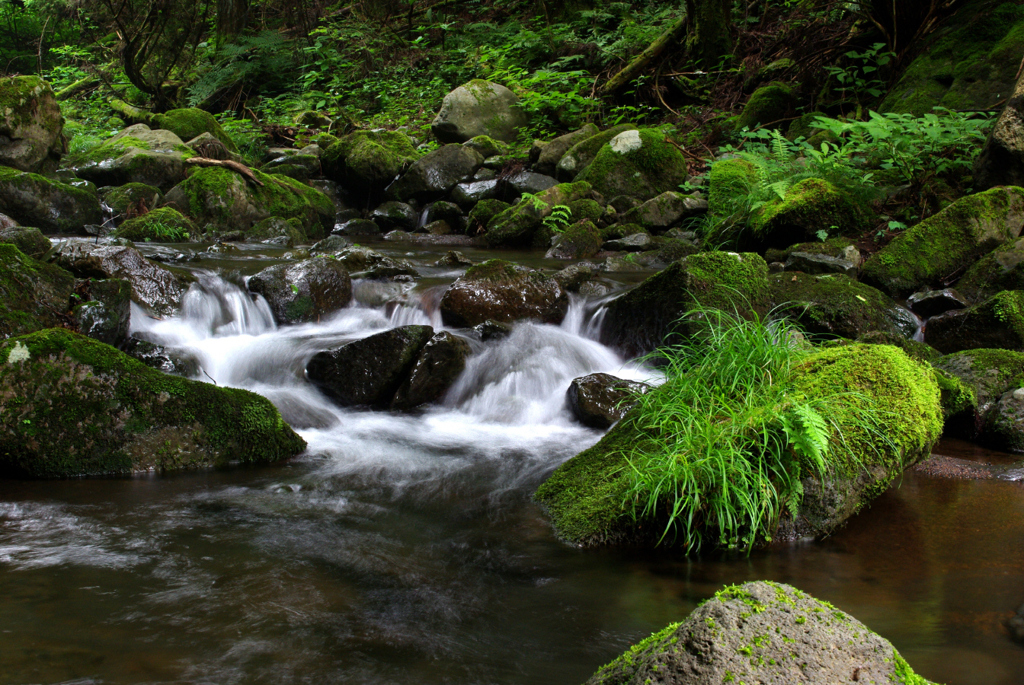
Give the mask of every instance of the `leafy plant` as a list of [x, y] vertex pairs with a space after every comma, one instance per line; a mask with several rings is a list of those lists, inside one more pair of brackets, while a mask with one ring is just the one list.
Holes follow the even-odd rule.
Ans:
[[567, 228], [571, 221], [572, 213], [570, 208], [565, 205], [555, 205], [552, 209], [552, 213], [543, 219], [543, 224], [554, 233], [562, 233]]
[[886, 43], [876, 43], [863, 52], [849, 51], [844, 55], [848, 62], [846, 66], [826, 66], [825, 70], [838, 84], [835, 89], [843, 98], [853, 97], [857, 104], [857, 118], [859, 118], [865, 95], [876, 100], [886, 91], [886, 81], [879, 78], [880, 70], [889, 64], [895, 56], [893, 52], [885, 51]]

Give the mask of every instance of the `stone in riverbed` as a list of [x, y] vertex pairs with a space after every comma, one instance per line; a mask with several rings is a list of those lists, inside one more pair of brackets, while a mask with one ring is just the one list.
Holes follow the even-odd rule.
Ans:
[[339, 260], [323, 257], [317, 257], [294, 263], [276, 265], [265, 269], [249, 279], [247, 286], [250, 292], [262, 295], [267, 301], [277, 324], [290, 324], [319, 321], [322, 316], [327, 316], [347, 306], [352, 298], [352, 287], [349, 275], [343, 264]]
[[571, 413], [580, 423], [593, 428], [606, 429], [619, 420], [634, 406], [636, 397], [650, 390], [650, 386], [644, 383], [621, 379], [608, 374], [598, 373], [577, 378], [572, 381], [566, 394], [567, 403]]
[[102, 223], [103, 213], [94, 187], [81, 181], [73, 185], [60, 182], [37, 174], [18, 171], [12, 168], [0, 166], [0, 206], [6, 215], [23, 225], [36, 227], [46, 232], [85, 235], [85, 225]]
[[415, 161], [402, 176], [388, 188], [388, 193], [398, 200], [405, 202], [413, 200], [426, 202], [442, 198], [458, 184], [471, 179], [477, 170], [482, 166], [484, 159], [476, 150], [459, 145], [446, 145]]
[[929, 319], [924, 332], [925, 342], [944, 354], [949, 354], [969, 349], [986, 348], [997, 348], [1024, 351], [1024, 291], [1014, 290], [1002, 292], [981, 303], [965, 309], [950, 311]]
[[924, 319], [951, 311], [963, 309], [969, 306], [969, 302], [958, 292], [950, 287], [940, 290], [918, 292], [907, 298], [907, 307], [916, 314]]
[[423, 348], [407, 380], [399, 387], [391, 404], [391, 409], [408, 410], [441, 399], [463, 371], [471, 351], [469, 344], [464, 339], [445, 331], [435, 334]]
[[26, 255], [37, 259], [42, 258], [52, 247], [52, 242], [37, 229], [15, 225], [10, 227], [0, 227], [0, 243], [13, 244]]
[[523, 319], [533, 319], [546, 323], [560, 323], [568, 310], [568, 296], [555, 280], [535, 270], [503, 260], [493, 259], [471, 268], [446, 291], [440, 300], [440, 311], [445, 325], [457, 327], [471, 327], [489, 320], [508, 323]]
[[74, 278], [70, 273], [52, 264], [41, 262], [25, 255], [12, 244], [0, 243], [0, 339], [32, 332], [40, 329], [59, 326], [65, 323], [70, 299], [74, 289]]
[[84, 300], [73, 308], [72, 313], [82, 334], [112, 346], [120, 348], [128, 339], [130, 320], [131, 285], [125, 280], [114, 278], [102, 280], [89, 279], [80, 285], [76, 293], [82, 296]]

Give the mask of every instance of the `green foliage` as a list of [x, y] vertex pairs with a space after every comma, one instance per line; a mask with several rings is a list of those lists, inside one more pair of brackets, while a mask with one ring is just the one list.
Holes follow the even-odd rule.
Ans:
[[563, 233], [570, 223], [572, 216], [572, 211], [567, 205], [555, 205], [552, 209], [551, 214], [543, 219], [543, 225], [554, 233]]
[[857, 104], [857, 113], [859, 117], [862, 102], [869, 99], [876, 100], [886, 92], [886, 81], [879, 77], [882, 71], [895, 57], [895, 53], [885, 50], [886, 44], [877, 42], [863, 52], [847, 51], [844, 56], [848, 61], [847, 66], [829, 65], [824, 69], [836, 82], [835, 90], [842, 99], [852, 98]]
[[235, 89], [238, 94], [255, 95], [269, 93], [286, 88], [289, 83], [289, 77], [294, 74], [298, 66], [294, 42], [279, 31], [265, 30], [253, 36], [240, 36], [234, 41], [220, 46], [209, 56], [209, 60], [200, 70], [200, 77], [188, 88], [188, 104], [193, 107], [199, 106], [223, 90]]

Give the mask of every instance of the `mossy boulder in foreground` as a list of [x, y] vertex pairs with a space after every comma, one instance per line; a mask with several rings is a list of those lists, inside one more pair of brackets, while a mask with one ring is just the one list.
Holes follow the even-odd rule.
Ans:
[[268, 400], [247, 390], [224, 388], [161, 373], [107, 345], [65, 330], [49, 329], [0, 343], [0, 475], [54, 478], [94, 474], [124, 474], [151, 469], [163, 471], [193, 467], [267, 463], [295, 456], [305, 448], [304, 440], [295, 434]]
[[[926, 457], [943, 429], [940, 396], [933, 372], [891, 345], [854, 345], [821, 350], [806, 357], [794, 370], [792, 379], [795, 395], [803, 395], [808, 401], [849, 393], [831, 406], [829, 418], [841, 429], [845, 443], [862, 466], [836, 455], [829, 465], [831, 476], [824, 484], [811, 477], [803, 478], [804, 495], [795, 520], [786, 514], [772, 537], [827, 535], [883, 491], [906, 468]], [[638, 429], [635, 409], [597, 443], [560, 466], [537, 491], [535, 499], [546, 507], [558, 536], [581, 547], [605, 544], [654, 544], [664, 527], [661, 521], [635, 520], [625, 502], [629, 456], [671, 436]], [[865, 430], [858, 413], [867, 408], [879, 413], [879, 431]], [[672, 393], [670, 384], [655, 389], [651, 393]]]
[[102, 209], [94, 188], [62, 183], [35, 173], [22, 172], [9, 167], [0, 166], [0, 209], [7, 215], [22, 225], [35, 227], [47, 233], [84, 234], [84, 226], [88, 224], [100, 224], [103, 219]]
[[650, 683], [681, 685], [714, 685], [732, 683], [813, 683], [825, 685], [853, 682], [895, 685], [930, 685], [928, 681], [916, 675], [892, 644], [846, 613], [791, 586], [769, 581], [759, 581], [724, 588], [694, 611], [684, 622], [672, 624], [637, 644], [593, 675], [586, 685], [646, 685]]

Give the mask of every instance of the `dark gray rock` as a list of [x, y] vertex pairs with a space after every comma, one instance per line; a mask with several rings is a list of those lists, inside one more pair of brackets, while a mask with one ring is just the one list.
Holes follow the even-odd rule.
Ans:
[[342, 263], [334, 258], [316, 257], [295, 263], [276, 265], [265, 269], [249, 279], [247, 286], [250, 292], [262, 295], [267, 301], [278, 324], [289, 324], [319, 321], [321, 317], [329, 315], [347, 306], [352, 298], [352, 288], [350, 276]]
[[367, 219], [352, 219], [336, 226], [331, 234], [346, 236], [377, 236], [381, 235], [381, 229], [374, 221]]
[[311, 254], [334, 254], [352, 246], [351, 240], [339, 235], [332, 235], [314, 244], [310, 249]]
[[312, 357], [306, 368], [307, 377], [326, 394], [342, 406], [359, 406], [388, 407], [399, 388], [409, 377], [421, 351], [434, 334], [431, 326], [402, 326], [355, 341], [334, 350], [321, 352]]
[[473, 266], [473, 262], [462, 253], [454, 250], [450, 250], [440, 259], [435, 262], [434, 266], [451, 268], [460, 267], [469, 267]]
[[0, 226], [0, 243], [9, 243], [14, 245], [25, 255], [35, 258], [42, 258], [52, 247], [51, 241], [43, 235], [39, 229], [14, 225], [7, 227]]
[[532, 319], [547, 323], [560, 323], [568, 310], [568, 296], [556, 281], [535, 270], [503, 260], [493, 259], [471, 268], [446, 291], [440, 300], [440, 312], [446, 325], [456, 327], [471, 327], [489, 320], [508, 323], [523, 319]]
[[422, 232], [436, 236], [446, 236], [451, 235], [456, 232], [451, 225], [446, 220], [437, 220], [427, 223], [421, 230]]
[[967, 308], [971, 304], [960, 293], [951, 288], [939, 290], [918, 292], [908, 297], [906, 304], [909, 309], [924, 319], [951, 311]]
[[924, 341], [945, 355], [969, 349], [994, 348], [1013, 350], [1024, 350], [1024, 291], [1003, 291], [979, 304], [964, 309], [951, 311], [928, 319], [924, 332]]
[[442, 198], [450, 192], [457, 184], [469, 180], [483, 164], [483, 157], [476, 151], [461, 145], [447, 145], [426, 155], [413, 163], [400, 179], [388, 188], [388, 192], [398, 200], [407, 202], [411, 199], [425, 202]]
[[405, 203], [394, 201], [388, 201], [374, 209], [369, 218], [380, 227], [380, 231], [386, 232], [396, 229], [410, 231], [415, 229], [419, 223], [420, 213], [411, 206]]
[[498, 193], [498, 181], [493, 179], [488, 180], [475, 180], [471, 182], [458, 184], [452, 191], [450, 196], [453, 202], [454, 202], [464, 209], [468, 210], [482, 200], [496, 198]]
[[512, 333], [512, 326], [508, 324], [499, 322], [492, 320], [487, 320], [473, 327], [473, 331], [476, 332], [482, 342], [503, 339]]
[[554, 237], [552, 246], [544, 256], [550, 259], [579, 259], [590, 258], [597, 254], [601, 247], [602, 241], [600, 232], [592, 222], [587, 220], [582, 220], [570, 225]]
[[587, 124], [583, 128], [556, 138], [542, 146], [538, 151], [537, 158], [534, 162], [533, 167], [538, 173], [550, 176], [554, 176], [558, 162], [565, 153], [574, 145], [599, 133], [599, 129], [593, 124]]
[[440, 400], [454, 383], [465, 368], [471, 349], [467, 341], [448, 332], [444, 331], [434, 335], [424, 347], [409, 377], [398, 390], [391, 405], [392, 410], [407, 410]]
[[456, 204], [445, 201], [438, 201], [428, 205], [425, 211], [425, 223], [428, 224], [438, 221], [444, 221], [451, 227], [454, 232], [464, 232], [467, 224], [467, 220], [465, 215], [461, 208]]
[[833, 273], [844, 274], [856, 278], [857, 267], [852, 261], [827, 255], [814, 253], [796, 251], [791, 253], [784, 264], [785, 270], [802, 272], [808, 274], [820, 274]]
[[665, 229], [687, 218], [702, 216], [708, 212], [708, 204], [706, 200], [688, 195], [675, 191], [667, 191], [624, 213], [620, 220], [623, 223], [634, 223], [652, 230]]
[[597, 266], [589, 262], [579, 262], [579, 263], [571, 265], [553, 274], [552, 278], [557, 281], [564, 290], [571, 292], [579, 292], [583, 285], [595, 277], [599, 270]]
[[655, 241], [648, 233], [635, 233], [624, 237], [613, 240], [606, 241], [603, 245], [603, 249], [613, 251], [636, 252], [641, 252], [655, 248]]
[[165, 347], [133, 336], [127, 339], [123, 350], [130, 356], [150, 367], [169, 374], [190, 378], [195, 378], [199, 376], [201, 367], [197, 358], [183, 350]]
[[602, 373], [598, 373], [577, 378], [572, 381], [566, 394], [567, 404], [574, 417], [581, 423], [592, 428], [605, 429], [621, 419], [635, 404], [635, 398], [649, 390], [650, 386], [644, 383], [626, 380]]
[[121, 347], [128, 339], [130, 320], [131, 285], [125, 280], [124, 279], [89, 280], [80, 284], [76, 291], [83, 301], [74, 307], [72, 313], [82, 334], [115, 347]]
[[90, 184], [81, 182], [63, 183], [35, 174], [0, 167], [0, 210], [23, 226], [34, 226], [48, 233], [85, 234], [84, 227], [89, 224], [102, 224], [103, 214], [95, 188]]
[[524, 193], [536, 194], [554, 186], [558, 183], [554, 177], [532, 172], [523, 171], [504, 178], [499, 182], [498, 195], [508, 200]]
[[1016, 388], [1006, 392], [1000, 396], [999, 400], [987, 415], [986, 420], [979, 438], [986, 445], [995, 449], [1018, 453], [1024, 452], [1024, 388]]
[[343, 265], [353, 278], [392, 278], [398, 276], [404, 276], [419, 277], [419, 274], [410, 263], [404, 260], [395, 259], [364, 247], [350, 247], [336, 254], [338, 262]]

